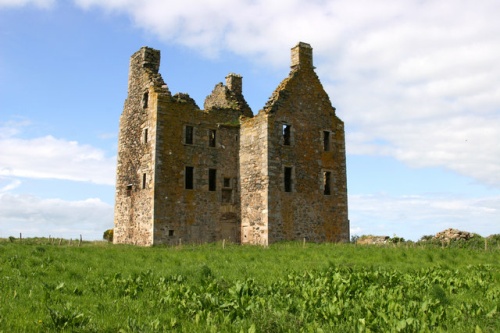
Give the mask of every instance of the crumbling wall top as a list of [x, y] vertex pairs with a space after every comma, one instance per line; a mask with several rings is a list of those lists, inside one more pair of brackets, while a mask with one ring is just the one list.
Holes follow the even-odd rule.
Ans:
[[133, 62], [143, 68], [147, 68], [151, 70], [155, 74], [159, 72], [160, 61], [161, 57], [160, 55], [160, 51], [149, 47], [141, 47], [141, 49], [135, 53], [132, 57], [132, 62]]

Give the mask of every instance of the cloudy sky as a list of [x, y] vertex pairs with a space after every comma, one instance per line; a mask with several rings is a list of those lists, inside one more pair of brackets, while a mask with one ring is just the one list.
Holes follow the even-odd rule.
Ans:
[[0, 236], [44, 236], [92, 239], [100, 239], [104, 230], [112, 228], [118, 121], [126, 95], [129, 56], [142, 46], [153, 47], [162, 51], [161, 73], [172, 92], [188, 92], [200, 106], [216, 84], [231, 71], [243, 75], [244, 94], [255, 114], [261, 109], [278, 83], [289, 74], [290, 48], [302, 41], [313, 45], [316, 70], [346, 128], [348, 168], [349, 213], [352, 234], [396, 235], [413, 240], [451, 227], [486, 235], [500, 232], [500, 2], [496, 0], [192, 0], [175, 1], [149, 0], [0, 0]]

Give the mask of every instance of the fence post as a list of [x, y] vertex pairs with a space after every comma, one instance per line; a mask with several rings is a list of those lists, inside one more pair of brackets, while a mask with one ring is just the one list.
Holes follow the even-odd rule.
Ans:
[[19, 240], [20, 238], [20, 242], [22, 242], [22, 233], [20, 233]]
[[225, 249], [225, 239], [223, 239], [222, 246], [223, 249]]

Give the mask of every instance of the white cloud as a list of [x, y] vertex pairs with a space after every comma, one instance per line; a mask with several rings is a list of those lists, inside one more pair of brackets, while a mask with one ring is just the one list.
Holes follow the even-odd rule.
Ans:
[[177, 2], [116, 0], [75, 0], [76, 4], [84, 9], [93, 7], [127, 15], [141, 28], [154, 34], [166, 42], [187, 46], [209, 56], [215, 56], [228, 51], [282, 68], [289, 64], [288, 49], [300, 40], [311, 43], [315, 51], [315, 61], [319, 74], [347, 127], [348, 152], [357, 154], [390, 155], [414, 166], [441, 166], [489, 185], [500, 187], [500, 105], [500, 65], [498, 58], [500, 51], [500, 21], [496, 18], [500, 9], [500, 2], [493, 0], [475, 1], [471, 0], [409, 1], [328, 0], [306, 1], [229, 0], [209, 1], [186, 0]]
[[453, 228], [476, 233], [486, 236], [499, 232], [500, 222], [498, 218], [500, 214], [500, 197], [467, 198], [441, 195], [431, 195], [421, 196], [417, 195], [399, 196], [392, 196], [383, 194], [375, 195], [353, 195], [349, 196], [351, 231], [358, 235], [365, 234], [384, 235], [391, 236], [395, 234], [408, 239], [417, 240], [423, 235], [434, 234], [448, 228]]
[[116, 161], [116, 157], [107, 157], [103, 151], [89, 145], [83, 145], [75, 141], [69, 141], [48, 136], [28, 139], [16, 137], [19, 133], [15, 123], [10, 122], [0, 127], [0, 132], [5, 133], [0, 138], [0, 176], [54, 179], [59, 179], [79, 181], [86, 181], [98, 184], [114, 185]]
[[1, 177], [0, 178], [0, 193], [7, 192], [8, 192], [20, 186], [21, 185], [21, 181], [18, 179], [12, 179]]
[[13, 195], [6, 193], [0, 193], [0, 237], [18, 236], [20, 232], [25, 237], [49, 237], [47, 236], [77, 239], [81, 233], [83, 239], [90, 240], [102, 239], [102, 235], [105, 230], [113, 227], [113, 207], [103, 202], [99, 199], [90, 199], [79, 201], [67, 201], [60, 199], [43, 199], [29, 195]]
[[0, 8], [5, 7], [20, 7], [29, 5], [33, 5], [40, 8], [47, 8], [51, 7], [55, 4], [56, 0], [0, 0]]

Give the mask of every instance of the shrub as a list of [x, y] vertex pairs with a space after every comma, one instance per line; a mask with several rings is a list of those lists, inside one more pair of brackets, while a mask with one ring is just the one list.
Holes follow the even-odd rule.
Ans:
[[425, 235], [421, 237], [419, 241], [420, 242], [431, 241], [435, 238], [434, 237], [433, 235]]
[[103, 239], [108, 241], [111, 242], [113, 241], [113, 234], [114, 230], [113, 229], [109, 229], [105, 231], [103, 235]]

